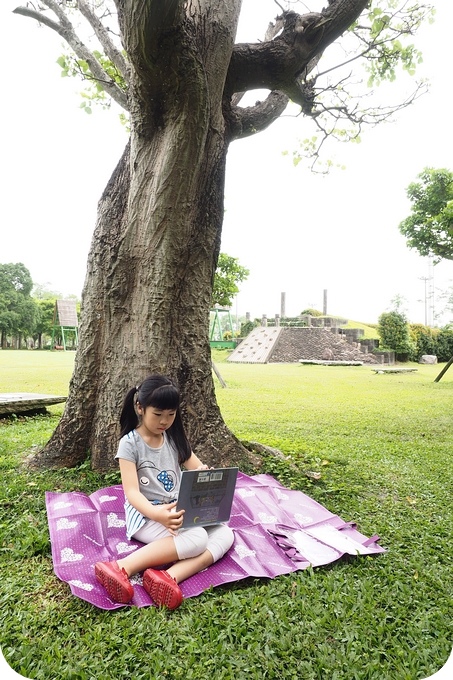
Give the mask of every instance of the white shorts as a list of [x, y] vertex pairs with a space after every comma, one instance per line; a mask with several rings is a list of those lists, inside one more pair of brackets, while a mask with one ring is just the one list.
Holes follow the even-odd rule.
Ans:
[[227, 525], [223, 524], [214, 525], [206, 527], [193, 527], [186, 529], [182, 529], [174, 536], [161, 524], [154, 521], [150, 520], [134, 534], [132, 538], [146, 544], [148, 544], [165, 537], [173, 536], [175, 543], [176, 551], [180, 560], [195, 557], [201, 554], [207, 549], [212, 555], [214, 562], [218, 561], [229, 550], [233, 543], [234, 539], [234, 533]]

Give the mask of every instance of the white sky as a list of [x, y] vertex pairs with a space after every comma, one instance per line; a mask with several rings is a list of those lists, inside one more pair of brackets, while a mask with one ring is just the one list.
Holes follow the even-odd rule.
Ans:
[[[431, 92], [399, 115], [396, 122], [364, 131], [361, 145], [337, 145], [333, 151], [337, 162], [347, 166], [326, 177], [311, 174], [303, 162], [296, 167], [281, 151], [297, 149], [298, 141], [315, 133], [314, 125], [308, 119], [285, 117], [260, 135], [233, 143], [229, 152], [222, 251], [235, 257], [252, 272], [238, 294], [234, 312], [255, 316], [279, 314], [282, 291], [286, 293], [286, 314], [295, 315], [307, 306], [323, 309], [323, 290], [327, 290], [328, 312], [364, 322], [375, 322], [396, 295], [403, 296], [410, 321], [425, 323], [425, 278], [434, 275], [428, 286], [444, 290], [453, 283], [453, 262], [446, 261], [430, 269], [428, 261], [407, 248], [397, 226], [411, 211], [405, 188], [426, 167], [453, 169], [449, 98], [451, 94], [450, 62], [441, 46], [450, 44], [453, 8], [447, 0], [433, 0], [438, 9], [436, 23], [425, 28], [417, 42], [425, 57], [419, 74], [430, 78]], [[2, 0], [0, 53], [4, 96], [0, 114], [3, 166], [0, 262], [24, 262], [35, 281], [63, 294], [81, 294], [91, 236], [95, 223], [97, 202], [126, 143], [126, 134], [118, 122], [117, 113], [97, 111], [90, 117], [79, 108], [81, 83], [62, 78], [56, 60], [62, 52], [62, 40], [46, 27], [40, 28], [31, 20], [11, 13], [18, 1]], [[268, 22], [277, 14], [277, 6], [270, 0], [245, 0], [240, 40], [256, 40], [263, 36]], [[407, 81], [398, 80], [394, 88], [409, 92]], [[427, 308], [427, 322], [433, 322], [431, 304]], [[443, 304], [435, 298], [435, 312], [439, 312]], [[313, 0], [312, 10], [324, 4]], [[439, 324], [451, 320], [451, 315], [440, 319]]]

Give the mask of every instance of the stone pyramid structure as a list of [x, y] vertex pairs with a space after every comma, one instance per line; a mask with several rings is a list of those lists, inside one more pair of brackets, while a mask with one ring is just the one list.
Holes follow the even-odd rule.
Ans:
[[271, 327], [261, 326], [255, 328], [235, 349], [227, 360], [234, 363], [290, 363], [299, 362], [341, 364], [347, 363], [362, 364], [378, 364], [383, 362], [382, 358], [368, 352], [367, 346], [359, 342], [349, 339], [336, 329], [317, 327], [289, 327], [275, 326]]

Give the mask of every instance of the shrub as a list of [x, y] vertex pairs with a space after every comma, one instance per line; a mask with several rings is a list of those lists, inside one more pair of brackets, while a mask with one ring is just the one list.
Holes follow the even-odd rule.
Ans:
[[394, 350], [396, 355], [396, 359], [402, 361], [407, 361], [413, 355], [414, 349], [414, 345], [409, 335], [409, 325], [404, 315], [396, 311], [392, 311], [381, 314], [378, 321], [378, 332], [381, 339], [381, 344], [382, 348]]
[[443, 328], [438, 332], [437, 341], [437, 347], [436, 352], [439, 362], [448, 362], [453, 355], [453, 329], [449, 328]]
[[241, 324], [240, 337], [244, 338], [248, 336], [253, 329], [258, 325], [259, 325], [259, 321], [254, 322], [250, 320], [247, 321]]
[[323, 313], [322, 312], [312, 308], [307, 308], [301, 312], [301, 316], [305, 315], [309, 315], [314, 317], [318, 317], [323, 316]]
[[413, 345], [410, 357], [411, 361], [419, 361], [422, 355], [437, 355], [438, 351], [438, 337], [439, 331], [420, 324], [410, 324], [409, 331], [410, 339]]

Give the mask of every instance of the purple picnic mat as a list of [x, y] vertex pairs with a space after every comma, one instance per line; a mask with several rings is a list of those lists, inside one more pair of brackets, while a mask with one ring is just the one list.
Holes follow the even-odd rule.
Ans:
[[[346, 522], [300, 491], [287, 489], [271, 476], [264, 474], [251, 477], [239, 472], [237, 481], [231, 518], [229, 524], [235, 535], [233, 546], [221, 560], [207, 569], [181, 583], [181, 589], [185, 598], [196, 596], [208, 588], [250, 577], [273, 577], [309, 567], [325, 565], [337, 560], [344, 555], [365, 555], [386, 552], [378, 543], [379, 536], [368, 538], [357, 531], [353, 523]], [[89, 496], [79, 492], [60, 493], [46, 492], [46, 502], [54, 571], [61, 580], [68, 583], [73, 594], [103, 609], [114, 609], [125, 606], [112, 601], [94, 576], [94, 562], [117, 559], [143, 545], [135, 540], [128, 541], [125, 532], [124, 496], [122, 486], [116, 485], [98, 490]], [[142, 587], [141, 574], [131, 578], [135, 593], [130, 604], [140, 607], [153, 605], [153, 601]]]

